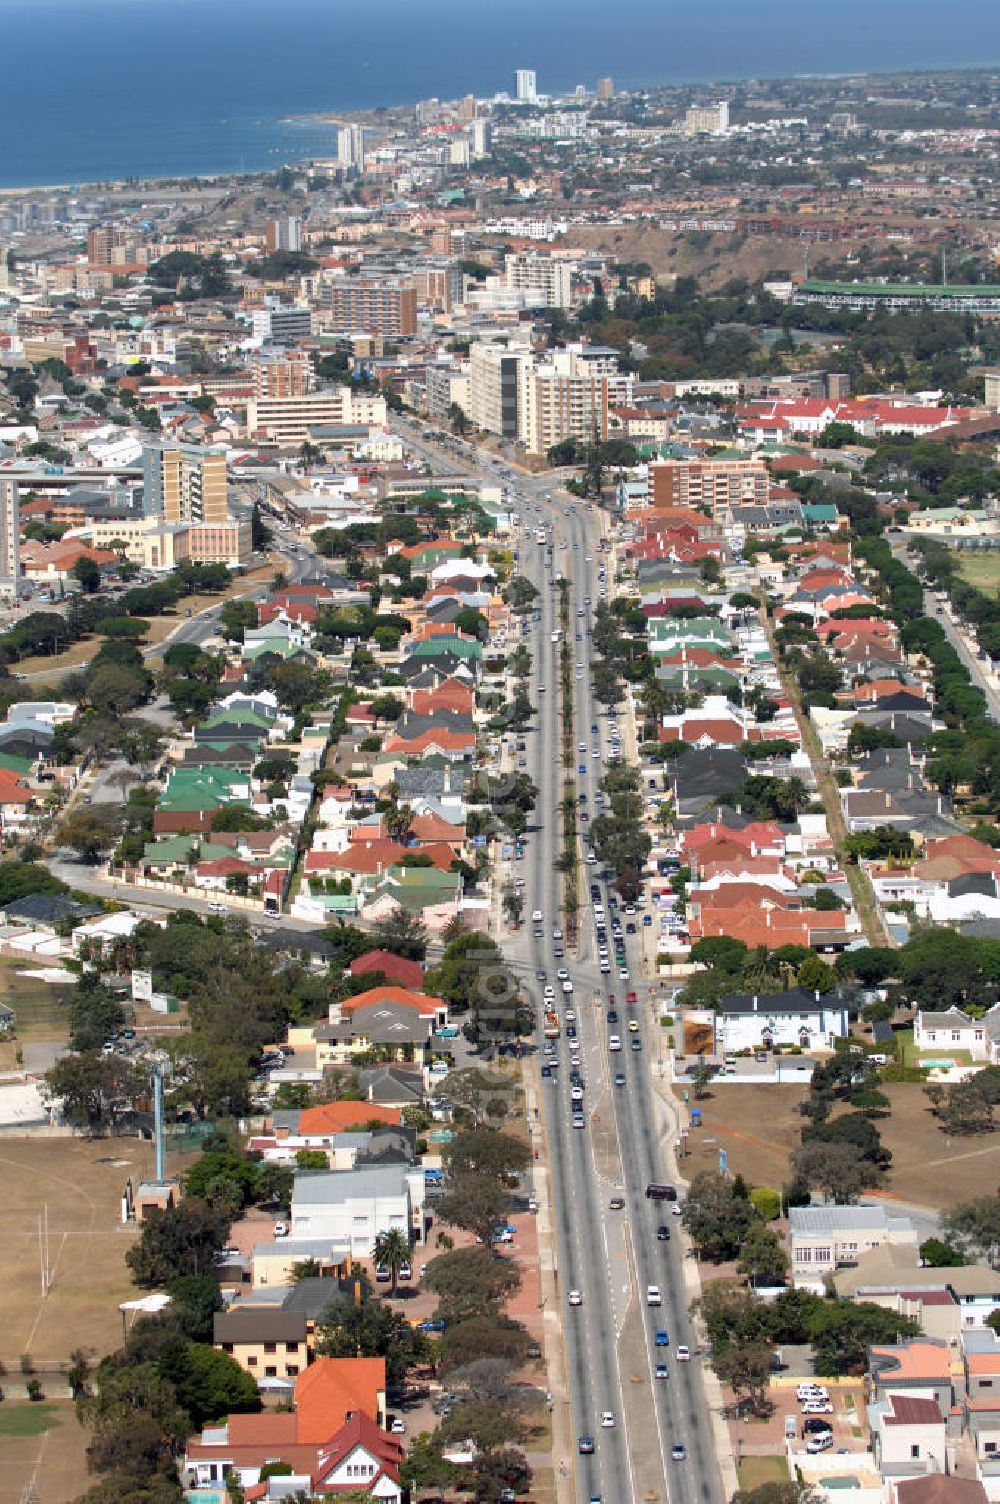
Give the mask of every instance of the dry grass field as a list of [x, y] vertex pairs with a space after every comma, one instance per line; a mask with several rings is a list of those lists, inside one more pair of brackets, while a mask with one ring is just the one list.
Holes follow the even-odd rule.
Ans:
[[12, 1501], [19, 1500], [26, 1485], [30, 1485], [41, 1504], [68, 1504], [86, 1490], [89, 1482], [86, 1461], [87, 1435], [78, 1424], [73, 1403], [67, 1400], [37, 1402], [6, 1400], [0, 1408], [0, 1498]]
[[[152, 1171], [152, 1146], [138, 1139], [0, 1138], [0, 1201], [6, 1213], [4, 1272], [4, 1317], [0, 1330], [0, 1355], [10, 1372], [17, 1369], [22, 1354], [29, 1353], [38, 1364], [64, 1361], [76, 1347], [103, 1354], [120, 1344], [122, 1328], [118, 1302], [135, 1295], [123, 1258], [136, 1232], [120, 1222], [120, 1196], [126, 1175], [135, 1181]], [[38, 1219], [47, 1206], [50, 1288], [42, 1295]]]
[[[930, 1114], [921, 1085], [895, 1084], [882, 1087], [892, 1104], [890, 1117], [876, 1121], [883, 1141], [893, 1154], [893, 1165], [884, 1189], [892, 1198], [942, 1209], [985, 1193], [1000, 1184], [1000, 1132], [961, 1139], [948, 1139]], [[690, 1155], [682, 1162], [685, 1178], [703, 1169], [717, 1170], [719, 1149], [726, 1149], [729, 1173], [742, 1173], [750, 1183], [778, 1188], [788, 1180], [788, 1154], [799, 1143], [804, 1120], [798, 1110], [805, 1091], [798, 1086], [730, 1085], [713, 1088], [701, 1103], [703, 1126], [689, 1134]]]

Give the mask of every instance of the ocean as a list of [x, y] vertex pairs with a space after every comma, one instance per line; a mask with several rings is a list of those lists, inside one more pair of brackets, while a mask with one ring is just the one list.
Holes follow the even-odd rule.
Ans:
[[613, 7], [593, 0], [221, 0], [0, 0], [0, 188], [276, 168], [286, 161], [333, 151], [333, 130], [298, 116], [512, 89], [515, 67], [535, 67], [540, 91], [560, 92], [610, 73], [619, 87], [806, 75], [1000, 65], [999, 0], [965, 0], [958, 25], [944, 25], [939, 0], [840, 0], [832, 7], [810, 0], [619, 0]]

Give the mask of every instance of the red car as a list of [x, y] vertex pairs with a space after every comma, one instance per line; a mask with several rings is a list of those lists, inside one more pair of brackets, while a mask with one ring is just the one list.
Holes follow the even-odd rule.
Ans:
[[616, 1001], [616, 995], [612, 992], [608, 994], [608, 1002], [609, 1006], [614, 1006]]
[[637, 993], [633, 990], [628, 992], [626, 1000], [628, 1005], [635, 1005], [637, 1002]]

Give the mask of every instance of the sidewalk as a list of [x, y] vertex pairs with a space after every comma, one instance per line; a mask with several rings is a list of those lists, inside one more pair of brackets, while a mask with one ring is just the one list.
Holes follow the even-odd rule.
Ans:
[[[548, 1160], [549, 1156], [545, 1126], [545, 1113], [541, 1110], [533, 1137], [541, 1140], [539, 1157], [532, 1166], [532, 1184], [539, 1208], [536, 1215], [537, 1251], [541, 1291], [539, 1304], [542, 1312], [542, 1342], [548, 1387], [552, 1397], [552, 1447], [551, 1462], [557, 1504], [573, 1504], [577, 1497], [571, 1411], [566, 1352], [560, 1316], [560, 1300], [557, 1281], [558, 1253], [550, 1197]], [[523, 1078], [527, 1119], [530, 1133], [535, 1124], [535, 1109], [541, 1106], [537, 1061], [531, 1059], [524, 1062]]]

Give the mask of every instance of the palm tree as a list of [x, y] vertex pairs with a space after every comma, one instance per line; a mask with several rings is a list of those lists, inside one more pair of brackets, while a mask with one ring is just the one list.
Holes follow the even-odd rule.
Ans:
[[395, 1295], [400, 1270], [410, 1262], [411, 1252], [409, 1240], [405, 1233], [399, 1228], [392, 1228], [377, 1235], [374, 1242], [373, 1257], [376, 1267], [380, 1266], [389, 1269], [391, 1281], [391, 1293]]

